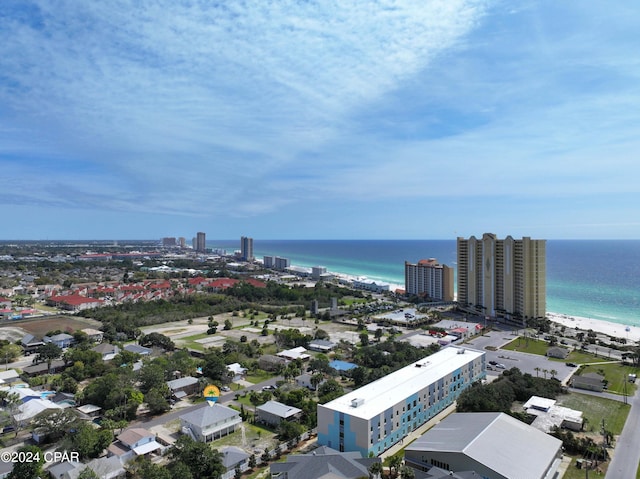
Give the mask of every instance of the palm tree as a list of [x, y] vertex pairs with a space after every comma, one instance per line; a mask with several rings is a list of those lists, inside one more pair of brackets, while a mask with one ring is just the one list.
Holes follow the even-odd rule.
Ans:
[[541, 370], [541, 368], [539, 367], [535, 367], [534, 369], [536, 372], [536, 377], [539, 377], [539, 373]]
[[558, 371], [554, 369], [552, 369], [549, 371], [553, 379], [554, 377], [555, 379], [555, 377], [558, 373]]
[[[399, 469], [402, 464], [403, 460], [401, 455], [393, 455], [389, 460], [389, 464], [390, 474], [393, 477], [397, 477], [399, 470]], [[393, 474], [392, 473], [392, 471], [396, 471]]]
[[381, 477], [381, 475], [383, 471], [383, 467], [381, 462], [380, 461], [376, 461], [369, 466], [368, 470], [370, 479], [375, 479]]
[[545, 380], [547, 377], [547, 373], [550, 372], [546, 369], [543, 369], [542, 371], [544, 375]]

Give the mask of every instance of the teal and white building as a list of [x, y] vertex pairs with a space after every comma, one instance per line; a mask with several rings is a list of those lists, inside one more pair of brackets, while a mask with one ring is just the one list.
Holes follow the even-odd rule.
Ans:
[[318, 405], [318, 444], [342, 451], [360, 451], [366, 458], [371, 453], [377, 456], [401, 440], [414, 430], [421, 426], [455, 401], [462, 391], [478, 380], [484, 379], [486, 375], [485, 353], [463, 347], [449, 346], [438, 352], [323, 405]]

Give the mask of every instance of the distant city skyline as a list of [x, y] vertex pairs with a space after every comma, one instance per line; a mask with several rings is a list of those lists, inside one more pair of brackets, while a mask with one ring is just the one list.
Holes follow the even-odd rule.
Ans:
[[294, 1], [195, 5], [187, 1], [47, 3], [27, 0], [0, 4], [0, 157], [2, 240], [191, 238], [199, 230], [217, 238], [238, 238], [249, 231], [254, 239], [454, 239], [489, 230], [496, 234], [554, 239], [640, 239], [640, 162], [640, 112], [638, 3], [580, 2], [502, 2], [490, 0], [363, 1], [356, 4]]

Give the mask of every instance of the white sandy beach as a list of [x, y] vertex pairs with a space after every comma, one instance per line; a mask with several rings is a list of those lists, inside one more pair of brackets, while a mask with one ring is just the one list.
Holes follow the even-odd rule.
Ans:
[[615, 337], [627, 339], [628, 343], [632, 343], [640, 340], [640, 328], [633, 326], [626, 326], [622, 324], [609, 322], [607, 321], [581, 317], [571, 316], [559, 313], [547, 312], [547, 318], [556, 323], [561, 324], [568, 328], [577, 329], [588, 331], [589, 329]]

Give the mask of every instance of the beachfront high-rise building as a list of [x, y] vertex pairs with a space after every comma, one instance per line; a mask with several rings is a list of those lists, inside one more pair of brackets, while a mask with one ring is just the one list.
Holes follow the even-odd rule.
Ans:
[[241, 239], [241, 260], [250, 262], [254, 260], [253, 245], [253, 238], [242, 236]]
[[457, 239], [457, 261], [458, 265], [457, 286], [457, 300], [460, 305], [468, 307], [490, 317], [500, 317], [519, 324], [524, 324], [525, 319], [546, 317], [546, 240], [532, 240], [529, 236], [518, 240], [508, 236], [504, 240], [497, 239], [496, 235], [486, 232], [480, 240], [474, 237]]
[[264, 256], [263, 257], [263, 266], [266, 268], [273, 268], [274, 266], [274, 256], [266, 255]]
[[279, 257], [275, 257], [274, 262], [274, 269], [283, 271], [290, 267], [291, 263], [289, 258]]
[[206, 234], [203, 232], [198, 232], [196, 238], [195, 250], [198, 252], [206, 252]]
[[421, 260], [415, 264], [405, 261], [405, 288], [406, 294], [411, 295], [425, 296], [428, 299], [440, 301], [454, 301], [454, 273], [451, 267], [438, 263], [435, 258]]

